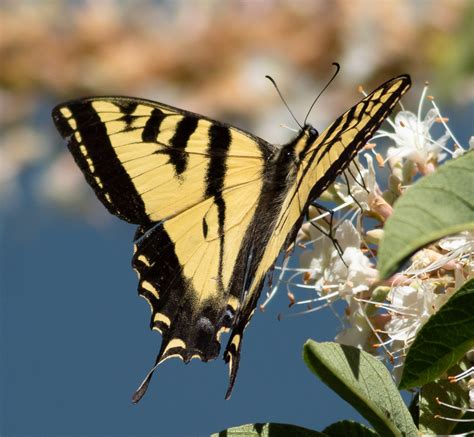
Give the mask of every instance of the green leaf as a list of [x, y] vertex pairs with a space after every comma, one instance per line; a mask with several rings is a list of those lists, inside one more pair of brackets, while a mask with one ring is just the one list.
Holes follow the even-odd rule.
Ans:
[[258, 423], [254, 424], [248, 424], [235, 427], [229, 428], [218, 433], [212, 434], [211, 437], [284, 437], [288, 436], [293, 437], [325, 437], [325, 434], [294, 425], [274, 423]]
[[[468, 392], [458, 384], [452, 383], [445, 379], [430, 383], [423, 386], [420, 393], [420, 422], [419, 427], [422, 434], [446, 435], [451, 435], [458, 422], [439, 419], [435, 416], [441, 416], [453, 419], [459, 419], [464, 418], [465, 411], [457, 410], [438, 404], [437, 398], [442, 402], [461, 408], [469, 409], [469, 399]], [[459, 373], [463, 370], [458, 366], [452, 369], [452, 373]]]
[[378, 254], [378, 267], [382, 279], [385, 279], [394, 273], [405, 260], [416, 251], [430, 243], [448, 235], [467, 230], [474, 230], [474, 152], [470, 152], [458, 158], [449, 161], [438, 168], [435, 173], [425, 176], [408, 189], [404, 195], [396, 202], [393, 213], [384, 226], [384, 237], [381, 242]]
[[452, 295], [433, 317], [432, 315], [418, 333], [408, 352], [405, 362], [399, 388], [404, 389], [423, 385], [436, 379], [461, 360], [463, 356], [470, 348], [474, 347], [474, 279], [471, 279]]
[[381, 436], [417, 436], [417, 430], [409, 413], [388, 371], [383, 364], [371, 355], [354, 347], [331, 343], [318, 343], [309, 339], [304, 346], [304, 359], [309, 368], [327, 385], [358, 410], [360, 414], [366, 418]]
[[380, 435], [370, 428], [360, 423], [352, 421], [341, 421], [333, 424], [324, 429], [323, 432], [326, 435], [332, 437], [342, 437], [340, 436], [349, 437], [377, 437]]

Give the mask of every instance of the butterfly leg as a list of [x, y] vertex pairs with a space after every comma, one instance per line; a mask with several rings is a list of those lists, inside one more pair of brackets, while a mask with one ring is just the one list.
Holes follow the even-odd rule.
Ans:
[[351, 168], [350, 170], [350, 166], [348, 167], [347, 168], [348, 171], [353, 178], [356, 183], [367, 192], [369, 192], [364, 180], [360, 169], [356, 161], [355, 160], [351, 162], [356, 168], [360, 177], [360, 183], [357, 179], [353, 174]]
[[[361, 213], [363, 212], [363, 208], [359, 201], [355, 198], [351, 192], [350, 187], [349, 181], [347, 176], [345, 172], [343, 172], [343, 175], [345, 179], [347, 186], [349, 195], [357, 205], [359, 208]], [[364, 184], [360, 184], [353, 175], [351, 171], [348, 169], [347, 169], [351, 176], [353, 177], [357, 184], [358, 184], [362, 187], [367, 191], [368, 191]]]
[[338, 240], [334, 237], [333, 228], [333, 222], [334, 212], [332, 209], [328, 208], [323, 205], [316, 203], [312, 204], [318, 209], [328, 213], [330, 217], [329, 220], [329, 231], [326, 230], [319, 226], [311, 220], [309, 222], [313, 226], [322, 234], [330, 239], [334, 246], [343, 263], [347, 266], [343, 258], [343, 251]]

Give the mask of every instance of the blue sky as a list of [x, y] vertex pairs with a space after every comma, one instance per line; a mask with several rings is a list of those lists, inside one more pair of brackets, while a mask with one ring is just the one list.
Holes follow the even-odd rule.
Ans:
[[101, 230], [86, 225], [78, 219], [56, 215], [49, 210], [33, 211], [25, 208], [7, 219], [3, 238], [2, 281], [2, 346], [7, 348], [1, 359], [2, 392], [2, 434], [18, 436], [23, 435], [206, 435], [229, 426], [252, 422], [273, 421], [293, 423], [317, 429], [343, 418], [358, 418], [357, 414], [310, 373], [301, 359], [302, 345], [306, 339], [331, 340], [336, 333], [337, 323], [330, 311], [278, 321], [277, 314], [286, 309], [287, 299], [283, 294], [272, 302], [265, 313], [257, 312], [246, 332], [239, 375], [232, 398], [228, 401], [223, 400], [228, 380], [226, 364], [220, 359], [207, 363], [192, 361], [188, 366], [177, 360], [169, 360], [156, 372], [146, 395], [138, 405], [132, 405], [130, 398], [152, 363], [159, 348], [160, 334], [148, 329], [149, 305], [137, 295], [135, 274], [130, 267], [131, 245], [134, 227], [114, 219], [111, 226]]

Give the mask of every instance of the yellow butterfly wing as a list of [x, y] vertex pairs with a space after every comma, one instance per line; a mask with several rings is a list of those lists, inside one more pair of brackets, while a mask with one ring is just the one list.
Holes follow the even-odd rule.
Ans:
[[[115, 97], [100, 97], [68, 102], [54, 109], [53, 116], [58, 130], [67, 141], [69, 149], [98, 197], [110, 212], [125, 220], [140, 225], [135, 238], [135, 252], [132, 263], [139, 276], [139, 292], [150, 304], [152, 311], [151, 327], [163, 333], [163, 340], [157, 363], [177, 355], [186, 362], [195, 357], [207, 361], [216, 357], [220, 351], [219, 336], [231, 327], [239, 308], [245, 284], [246, 259], [242, 254], [252, 234], [251, 228], [262, 189], [267, 160], [273, 152], [273, 146], [242, 131], [189, 112], [145, 100]], [[136, 402], [144, 393], [145, 384], [135, 398]]]
[[[56, 125], [89, 183], [109, 211], [125, 220], [140, 225], [135, 236], [135, 252], [132, 263], [139, 276], [139, 293], [147, 299], [152, 309], [151, 327], [162, 333], [163, 340], [156, 364], [176, 355], [187, 362], [194, 357], [207, 361], [216, 357], [220, 349], [220, 334], [232, 330], [224, 356], [230, 364], [230, 382], [226, 397], [230, 396], [238, 369], [243, 333], [255, 309], [265, 276], [280, 252], [293, 241], [309, 203], [318, 197], [346, 166], [377, 129], [410, 85], [409, 76], [400, 76], [384, 84], [344, 114], [319, 136], [308, 125], [287, 145], [277, 148], [243, 131], [189, 112], [147, 100], [113, 97], [83, 99], [58, 106], [52, 113]], [[146, 390], [154, 367], [133, 398], [137, 402]]]

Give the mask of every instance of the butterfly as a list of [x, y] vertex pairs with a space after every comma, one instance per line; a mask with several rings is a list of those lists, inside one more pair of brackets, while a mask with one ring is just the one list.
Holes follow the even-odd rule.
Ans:
[[384, 83], [346, 112], [320, 134], [310, 125], [305, 123], [292, 141], [282, 146], [273, 145], [239, 128], [187, 111], [145, 99], [122, 97], [93, 97], [66, 102], [55, 107], [52, 113], [53, 120], [79, 167], [98, 198], [111, 213], [128, 222], [138, 225], [134, 239], [133, 266], [139, 277], [138, 291], [151, 306], [151, 328], [162, 333], [162, 343], [154, 365], [132, 399], [137, 403], [145, 392], [152, 375], [158, 365], [171, 357], [179, 357], [186, 363], [195, 358], [206, 361], [216, 358], [221, 350], [220, 338], [223, 333], [231, 331], [224, 353], [230, 375], [226, 398], [230, 397], [238, 371], [244, 331], [254, 313], [266, 276], [279, 254], [293, 242], [309, 207], [349, 164], [371, 137], [411, 85], [409, 75], [401, 75]]

